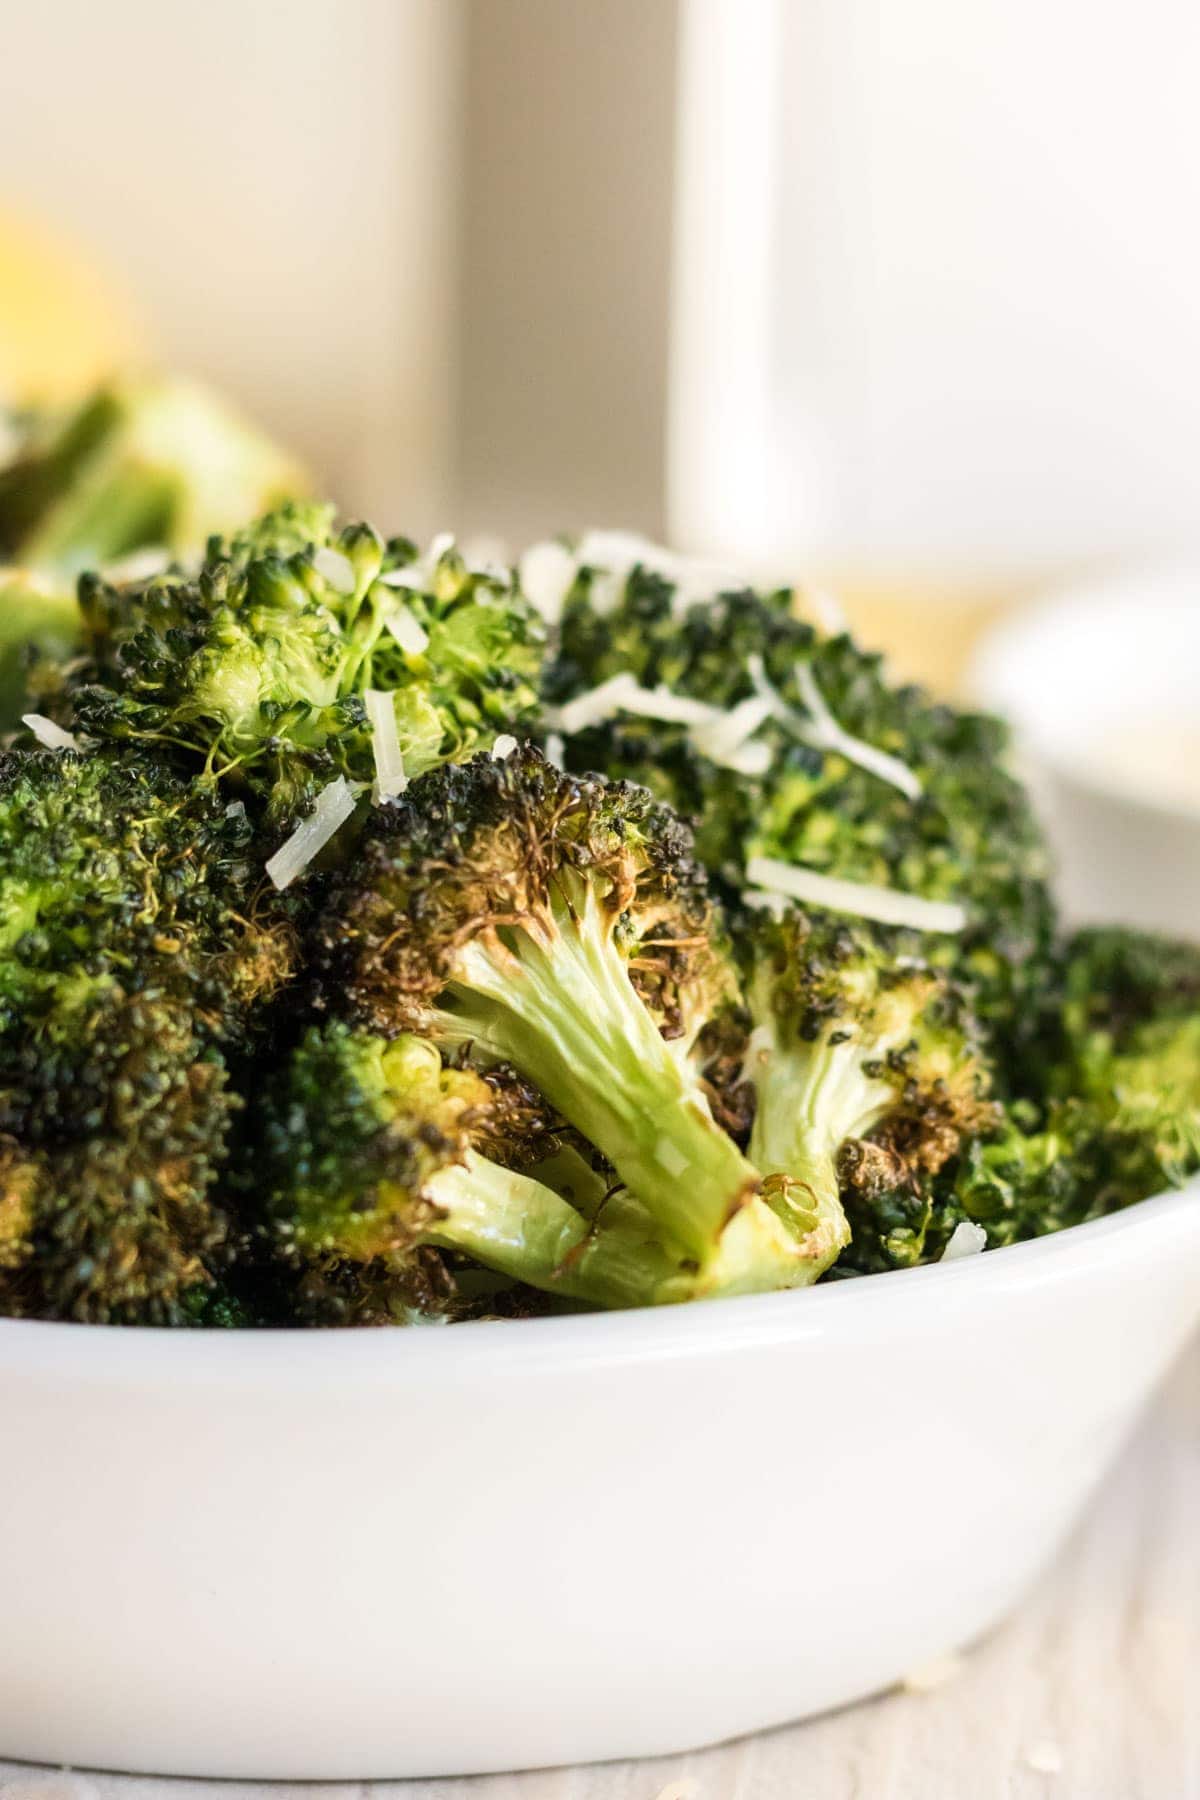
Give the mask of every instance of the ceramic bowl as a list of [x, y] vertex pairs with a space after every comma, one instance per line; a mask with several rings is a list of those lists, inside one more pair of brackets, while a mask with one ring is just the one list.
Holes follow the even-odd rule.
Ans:
[[256, 1333], [174, 1332], [0, 1321], [0, 1757], [182, 1775], [308, 1778], [433, 1776], [673, 1752], [801, 1717], [865, 1696], [987, 1631], [1039, 1577], [1195, 1322], [1200, 1294], [1200, 1185], [1057, 1236], [936, 1266], [790, 1293], [651, 1311], [436, 1329]]
[[1059, 860], [1058, 892], [1069, 918], [1114, 920], [1194, 938], [1200, 936], [1200, 707], [1196, 694], [1200, 664], [1200, 567], [1159, 567], [1073, 587], [1027, 607], [988, 634], [979, 646], [968, 681], [974, 698], [1013, 721]]

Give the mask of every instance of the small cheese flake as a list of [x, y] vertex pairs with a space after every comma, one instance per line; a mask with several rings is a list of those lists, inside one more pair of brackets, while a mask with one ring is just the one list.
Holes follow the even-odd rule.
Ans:
[[22, 716], [22, 722], [44, 748], [55, 750], [66, 750], [77, 751], [81, 748], [75, 735], [47, 717], [38, 713], [31, 712]]
[[956, 1226], [945, 1246], [940, 1261], [945, 1262], [980, 1253], [987, 1248], [987, 1230], [971, 1221], [962, 1220]]
[[954, 1651], [933, 1657], [906, 1673], [899, 1685], [908, 1692], [921, 1693], [934, 1691], [958, 1676], [964, 1667], [964, 1658]]
[[505, 733], [497, 736], [492, 747], [492, 757], [496, 760], [505, 760], [517, 749], [518, 741], [513, 735]]
[[1025, 1753], [1025, 1761], [1028, 1767], [1035, 1772], [1050, 1775], [1061, 1774], [1064, 1765], [1062, 1752], [1059, 1746], [1048, 1739], [1031, 1745]]
[[550, 730], [547, 734], [545, 741], [545, 757], [550, 764], [561, 771], [564, 767], [565, 751], [565, 742], [560, 732]]
[[853, 882], [820, 873], [805, 866], [755, 856], [747, 860], [746, 877], [752, 888], [764, 889], [816, 907], [873, 920], [880, 923], [939, 933], [957, 933], [964, 929], [968, 918], [964, 908], [956, 903], [930, 900], [895, 889]]
[[330, 546], [322, 546], [313, 554], [313, 566], [336, 591], [344, 595], [353, 594], [357, 585], [354, 568], [349, 559], [341, 552]]
[[363, 698], [372, 733], [372, 745], [376, 774], [375, 797], [378, 802], [385, 803], [401, 795], [408, 785], [396, 723], [394, 698], [391, 692], [370, 689], [365, 691]]
[[566, 599], [576, 579], [578, 568], [577, 559], [566, 546], [554, 540], [547, 540], [533, 545], [523, 553], [518, 564], [518, 580], [521, 591], [549, 626], [559, 624]]
[[910, 799], [918, 798], [923, 790], [920, 780], [902, 760], [846, 732], [835, 718], [820, 689], [811, 666], [804, 661], [796, 665], [796, 679], [807, 714], [802, 715], [786, 701], [768, 678], [761, 655], [755, 654], [748, 658], [747, 668], [756, 691], [777, 721], [797, 737], [815, 747], [840, 754], [848, 761], [895, 787]]
[[402, 602], [395, 602], [389, 608], [385, 616], [386, 627], [405, 654], [414, 656], [423, 654], [428, 647], [429, 639], [427, 632], [408, 606]]
[[354, 792], [343, 776], [339, 776], [322, 790], [309, 817], [303, 821], [265, 865], [268, 876], [279, 891], [286, 889], [303, 873], [354, 810], [355, 799]]

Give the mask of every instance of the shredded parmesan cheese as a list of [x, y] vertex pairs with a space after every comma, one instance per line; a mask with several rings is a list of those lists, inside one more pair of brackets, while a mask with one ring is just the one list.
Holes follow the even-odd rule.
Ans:
[[322, 790], [310, 815], [294, 831], [280, 848], [266, 863], [266, 872], [277, 889], [283, 891], [304, 871], [353, 812], [355, 801], [354, 792], [343, 776], [339, 776]]
[[562, 735], [558, 732], [552, 731], [547, 734], [545, 744], [545, 755], [548, 762], [562, 771], [565, 755], [565, 745]]
[[929, 900], [900, 890], [853, 882], [819, 873], [805, 866], [755, 856], [747, 860], [746, 875], [750, 885], [822, 908], [866, 918], [882, 923], [926, 931], [950, 933], [962, 931], [967, 921], [965, 909], [956, 903]]
[[429, 641], [428, 633], [405, 603], [397, 601], [389, 609], [385, 618], [386, 627], [406, 655], [422, 655], [427, 648]]
[[747, 667], [757, 692], [770, 706], [772, 716], [802, 740], [818, 748], [838, 753], [848, 761], [894, 786], [912, 800], [922, 793], [920, 779], [900, 759], [878, 749], [844, 730], [831, 712], [810, 666], [804, 662], [796, 664], [796, 680], [809, 716], [805, 719], [789, 705], [768, 678], [761, 656], [754, 654], [748, 660]]
[[940, 1261], [954, 1260], [981, 1252], [987, 1248], [987, 1230], [971, 1221], [963, 1220], [957, 1224], [944, 1249]]
[[566, 546], [554, 540], [547, 540], [533, 545], [522, 554], [518, 566], [518, 580], [522, 592], [549, 625], [558, 625], [565, 601], [575, 581], [578, 570], [577, 559]]
[[372, 731], [372, 745], [376, 774], [375, 799], [384, 804], [402, 794], [408, 785], [396, 724], [393, 693], [370, 689], [364, 692], [364, 704]]
[[353, 594], [357, 584], [353, 565], [343, 553], [329, 546], [322, 546], [313, 555], [313, 566], [336, 591], [344, 595]]
[[74, 734], [60, 726], [49, 718], [37, 713], [22, 714], [22, 723], [27, 726], [39, 743], [45, 748], [53, 750], [68, 750], [77, 751], [81, 748]]
[[171, 559], [170, 553], [164, 549], [148, 547], [137, 551], [114, 562], [105, 565], [103, 573], [106, 580], [116, 584], [140, 582], [151, 579], [163, 573], [170, 567]]
[[506, 760], [517, 747], [518, 741], [513, 735], [505, 733], [498, 735], [493, 744], [491, 753], [494, 760]]

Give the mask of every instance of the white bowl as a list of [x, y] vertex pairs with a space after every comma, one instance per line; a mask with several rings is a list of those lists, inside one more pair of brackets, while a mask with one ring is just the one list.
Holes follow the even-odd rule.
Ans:
[[[981, 703], [1009, 718], [1033, 766], [1032, 773], [1060, 865], [1058, 887], [1067, 916], [1079, 919], [1109, 919], [1192, 937], [1200, 936], [1200, 625], [1200, 568], [1174, 565], [1076, 586], [1022, 610], [986, 636], [977, 650], [968, 686]], [[1145, 765], [1150, 749], [1168, 763], [1156, 780]], [[1139, 757], [1130, 738], [1144, 745]]]
[[0, 1321], [0, 1596], [0, 1757], [187, 1775], [335, 1778], [436, 1775], [672, 1752], [797, 1718], [867, 1695], [990, 1628], [1043, 1569], [1192, 1327], [1200, 1294], [1200, 1185], [1062, 1235], [952, 1263], [794, 1293], [663, 1310], [433, 1330], [288, 1333], [161, 1332]]

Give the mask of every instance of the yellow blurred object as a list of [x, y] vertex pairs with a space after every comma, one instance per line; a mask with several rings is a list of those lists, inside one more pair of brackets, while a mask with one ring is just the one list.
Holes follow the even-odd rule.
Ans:
[[919, 682], [940, 697], [969, 702], [962, 688], [973, 648], [988, 628], [1004, 613], [1013, 609], [1024, 596], [1018, 591], [1001, 592], [911, 583], [879, 584], [834, 579], [829, 585], [844, 609], [849, 626], [860, 643], [885, 653], [894, 678]]
[[133, 307], [81, 252], [44, 226], [0, 206], [0, 404], [52, 404], [72, 401], [98, 381], [142, 358], [145, 348]]

